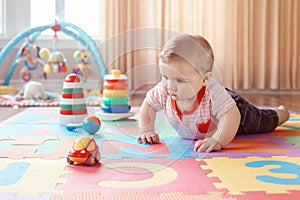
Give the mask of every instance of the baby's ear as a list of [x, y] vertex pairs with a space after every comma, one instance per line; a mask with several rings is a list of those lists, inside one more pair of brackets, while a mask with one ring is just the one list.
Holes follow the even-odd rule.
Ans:
[[205, 81], [209, 80], [212, 76], [212, 72], [206, 72], [203, 76], [203, 80]]

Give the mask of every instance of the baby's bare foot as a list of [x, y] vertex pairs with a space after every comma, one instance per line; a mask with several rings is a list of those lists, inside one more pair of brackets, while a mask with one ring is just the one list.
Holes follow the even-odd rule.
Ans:
[[287, 121], [289, 119], [290, 115], [289, 111], [288, 110], [284, 105], [280, 105], [279, 107], [275, 108], [276, 113], [277, 111], [278, 117], [278, 125], [280, 125]]

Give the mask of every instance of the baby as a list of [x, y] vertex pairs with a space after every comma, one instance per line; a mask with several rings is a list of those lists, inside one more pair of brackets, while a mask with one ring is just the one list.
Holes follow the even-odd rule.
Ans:
[[177, 132], [180, 137], [190, 139], [197, 140], [193, 149], [197, 152], [210, 152], [215, 150], [219, 150], [227, 146], [234, 138], [238, 134], [245, 134], [266, 133], [272, 131], [279, 125], [287, 121], [290, 115], [287, 109], [283, 106], [273, 109], [261, 109], [256, 107], [248, 102], [238, 94], [221, 85], [212, 75], [212, 71], [214, 63], [214, 56], [213, 51], [209, 43], [201, 35], [181, 34], [171, 38], [165, 45], [160, 53], [159, 66], [162, 79], [158, 84], [147, 93], [140, 110], [139, 130], [140, 134], [137, 138], [138, 142], [148, 143], [153, 144], [158, 143], [160, 139], [158, 134], [155, 130], [155, 121], [157, 112], [164, 109], [166, 117], [171, 125]]

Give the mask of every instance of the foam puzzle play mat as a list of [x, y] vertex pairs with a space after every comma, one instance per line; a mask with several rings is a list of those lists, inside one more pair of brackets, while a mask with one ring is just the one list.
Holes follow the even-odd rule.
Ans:
[[[271, 133], [263, 134], [238, 136], [226, 149], [208, 154], [202, 153], [195, 153], [193, 149], [194, 141], [186, 140], [177, 137], [175, 132], [165, 120], [163, 113], [159, 113], [157, 121], [161, 139], [161, 143], [156, 145], [141, 144], [136, 142], [138, 131], [139, 107], [130, 108], [135, 115], [126, 119], [114, 121], [101, 121], [96, 132], [89, 134], [81, 127], [76, 127], [68, 130], [65, 126], [59, 124], [59, 117], [60, 107], [30, 107], [0, 123], [0, 199], [137, 199], [226, 199], [230, 200], [249, 199], [299, 199], [300, 195], [300, 113], [291, 112], [291, 119]], [[74, 155], [70, 153], [72, 148], [76, 149], [81, 148], [80, 152], [91, 151], [96, 152], [88, 164], [73, 164]], [[91, 139], [81, 147], [75, 145], [76, 141], [81, 137]], [[94, 115], [100, 111], [101, 107], [87, 107], [88, 113]]]

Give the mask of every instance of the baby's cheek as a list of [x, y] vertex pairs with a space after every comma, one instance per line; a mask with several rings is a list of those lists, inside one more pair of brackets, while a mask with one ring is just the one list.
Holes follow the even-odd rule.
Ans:
[[189, 86], [184, 87], [180, 87], [180, 92], [182, 97], [184, 97], [188, 98], [193, 97], [196, 93], [196, 92], [192, 87], [188, 85]]
[[167, 92], [168, 91], [167, 86], [167, 85], [166, 81], [161, 80], [163, 81], [159, 82], [159, 84], [158, 85], [162, 87], [164, 90], [164, 92]]
[[166, 79], [162, 79], [159, 83], [159, 85], [164, 86], [166, 87], [168, 82], [167, 81]]

